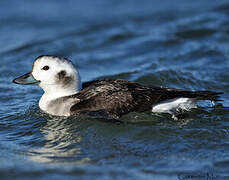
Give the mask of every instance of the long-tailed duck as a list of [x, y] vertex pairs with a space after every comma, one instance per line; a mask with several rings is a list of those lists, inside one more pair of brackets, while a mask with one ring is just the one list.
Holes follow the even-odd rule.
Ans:
[[171, 88], [166, 88], [142, 85], [138, 83], [125, 80], [97, 80], [84, 83], [81, 85], [80, 77], [78, 72], [73, 65], [68, 59], [47, 55], [43, 55], [36, 58], [31, 72], [17, 78], [13, 80], [14, 83], [21, 84], [35, 84], [42, 88], [44, 92], [39, 102], [40, 109], [52, 115], [61, 116], [65, 116], [78, 115], [90, 113], [98, 113], [110, 118], [118, 118], [125, 114], [133, 111], [138, 112], [142, 112], [146, 111], [172, 113], [175, 110], [180, 108], [187, 109], [194, 108], [196, 100], [203, 100], [220, 101], [219, 98], [220, 92], [204, 91], [190, 91]]

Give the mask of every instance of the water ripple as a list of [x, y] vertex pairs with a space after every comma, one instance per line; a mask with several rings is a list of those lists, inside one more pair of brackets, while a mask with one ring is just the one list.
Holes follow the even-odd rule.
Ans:
[[[45, 15], [50, 10], [50, 17], [42, 14], [42, 8], [38, 9], [36, 15], [33, 15], [35, 7], [31, 10], [17, 2], [18, 8], [14, 10], [19, 17], [15, 17], [14, 13], [9, 14], [3, 9], [0, 13], [4, 13], [4, 17], [0, 18], [1, 31], [0, 44], [1, 48], [0, 75], [0, 158], [1, 162], [0, 171], [2, 178], [19, 178], [23, 179], [40, 177], [45, 179], [60, 177], [73, 179], [76, 177], [105, 179], [114, 178], [121, 179], [125, 178], [136, 179], [177, 179], [177, 174], [209, 172], [218, 172], [228, 173], [228, 156], [229, 98], [228, 70], [229, 64], [228, 34], [229, 30], [228, 21], [228, 3], [223, 1], [219, 2], [195, 1], [186, 4], [178, 0], [174, 3], [169, 2], [164, 6], [158, 0], [156, 9], [151, 6], [147, 6], [146, 0], [140, 3], [133, 3], [117, 1], [115, 6], [113, 2], [105, 2], [87, 9], [87, 13], [94, 15], [96, 6], [99, 10], [97, 16], [100, 20], [78, 20], [81, 10], [71, 14], [70, 10], [62, 8], [61, 3], [65, 8], [76, 2], [70, 1], [63, 4], [60, 2], [53, 4], [49, 2], [45, 10]], [[193, 90], [208, 90], [225, 92], [222, 96], [224, 102], [214, 105], [210, 102], [200, 102], [197, 109], [179, 114], [179, 119], [175, 119], [167, 114], [137, 113], [133, 112], [123, 117], [124, 124], [103, 122], [98, 119], [77, 117], [61, 118], [50, 116], [40, 111], [38, 107], [38, 101], [42, 93], [38, 87], [32, 86], [22, 87], [11, 83], [12, 79], [31, 70], [33, 59], [40, 54], [53, 54], [70, 58], [79, 70], [83, 81], [106, 78], [132, 80], [144, 84], [188, 89]], [[8, 1], [0, 2], [2, 8], [8, 5]], [[114, 16], [109, 18], [104, 15], [105, 11]], [[118, 7], [122, 10], [116, 12], [112, 8]], [[87, 7], [86, 1], [81, 7]], [[22, 14], [23, 9], [28, 13]], [[37, 5], [41, 5], [38, 0]]]

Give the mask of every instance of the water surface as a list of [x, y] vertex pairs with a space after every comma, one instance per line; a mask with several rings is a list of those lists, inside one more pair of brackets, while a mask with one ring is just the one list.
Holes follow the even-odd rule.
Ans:
[[[229, 130], [229, 34], [229, 3], [225, 1], [184, 1], [180, 0], [170, 1], [149, 0], [137, 1], [101, 0], [96, 2], [67, 0], [63, 2], [52, 1], [44, 2], [40, 0], [32, 2], [27, 0], [19, 1], [13, 1], [1, 0], [0, 5], [0, 83], [0, 169], [1, 179], [74, 179], [78, 178], [95, 179], [183, 179], [189, 175], [203, 176], [212, 175], [223, 177], [229, 176]], [[11, 83], [12, 79], [31, 70], [33, 59], [42, 54], [51, 54], [70, 58], [80, 71], [82, 82], [104, 77], [115, 79], [122, 78], [145, 84], [188, 89], [193, 90], [208, 90], [225, 92], [222, 96], [223, 102], [214, 106], [211, 102], [201, 102], [198, 108], [181, 116], [178, 121], [165, 114], [157, 115], [149, 113], [132, 113], [122, 118], [132, 123], [125, 124], [101, 122], [95, 119], [75, 118], [77, 117], [63, 118], [52, 117], [41, 112], [38, 107], [38, 101], [43, 91], [35, 86], [21, 86]]]

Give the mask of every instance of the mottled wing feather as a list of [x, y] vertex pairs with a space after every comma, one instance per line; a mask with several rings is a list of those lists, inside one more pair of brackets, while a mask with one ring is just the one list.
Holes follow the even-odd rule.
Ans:
[[131, 82], [126, 80], [96, 80], [98, 81], [93, 81], [83, 84], [85, 88], [78, 93], [70, 97], [78, 99], [78, 103], [72, 106], [70, 110], [73, 115], [77, 115], [83, 112], [95, 112], [100, 111], [104, 112], [108, 117], [117, 118], [129, 112], [133, 111], [140, 112], [147, 111], [151, 109], [152, 105], [170, 99], [177, 98], [181, 97], [194, 98], [201, 100], [211, 100], [218, 101], [219, 96], [218, 95], [222, 93], [207, 91], [186, 91], [178, 89], [172, 88], [163, 88], [159, 87], [147, 86], [142, 85], [135, 82]]
[[[89, 86], [84, 89], [73, 97], [82, 100], [73, 106], [72, 105], [71, 112], [74, 113], [79, 113], [82, 111], [97, 111], [103, 109], [105, 110], [109, 117], [118, 117], [131, 111], [143, 111], [150, 110], [152, 103], [151, 99], [152, 94], [151, 89], [147, 87], [134, 82], [130, 82], [125, 80], [102, 80], [98, 81], [95, 81]], [[157, 95], [159, 99], [159, 94]]]

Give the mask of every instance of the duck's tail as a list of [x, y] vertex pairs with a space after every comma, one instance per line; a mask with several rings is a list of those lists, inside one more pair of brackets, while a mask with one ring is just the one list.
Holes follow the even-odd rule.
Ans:
[[192, 96], [192, 97], [197, 99], [198, 100], [203, 100], [218, 101], [223, 101], [223, 100], [219, 98], [221, 98], [220, 95], [224, 93], [223, 92], [219, 92], [207, 91], [195, 91], [191, 93], [190, 96]]
[[189, 91], [173, 89], [168, 89], [168, 94], [169, 96], [173, 96], [173, 98], [177, 98], [181, 97], [188, 98], [192, 98], [198, 100], [203, 100], [218, 101], [222, 101], [224, 100], [220, 99], [220, 95], [224, 93], [222, 92], [206, 91]]
[[220, 95], [224, 93], [223, 92], [205, 91], [190, 91], [173, 88], [154, 88], [154, 92], [158, 92], [156, 93], [161, 94], [160, 98], [158, 100], [160, 101], [177, 98], [191, 98], [197, 100], [203, 100], [218, 101], [222, 101], [222, 99], [220, 99]]

